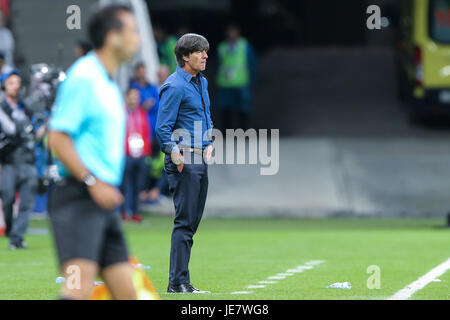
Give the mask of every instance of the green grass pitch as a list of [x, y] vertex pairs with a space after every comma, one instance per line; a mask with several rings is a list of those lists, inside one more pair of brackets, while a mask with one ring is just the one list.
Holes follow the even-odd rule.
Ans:
[[[239, 219], [204, 218], [195, 237], [190, 266], [192, 283], [200, 289], [213, 292], [205, 295], [181, 295], [165, 293], [168, 281], [169, 257], [172, 217], [146, 216], [142, 224], [125, 223], [124, 228], [130, 250], [143, 264], [152, 266], [147, 273], [163, 299], [320, 299], [386, 299], [450, 257], [450, 229], [444, 228], [444, 219]], [[45, 233], [49, 226], [48, 220], [32, 220], [30, 228], [31, 233], [26, 239], [29, 249], [9, 252], [7, 238], [0, 238], [0, 299], [57, 299], [61, 286], [54, 281], [59, 276], [51, 232]], [[450, 299], [450, 269], [440, 277], [441, 282], [432, 282], [414, 295], [411, 299]], [[301, 273], [296, 273], [263, 288], [247, 289], [248, 285], [256, 285], [269, 277], [304, 264], [312, 260], [324, 260], [325, 262]], [[373, 264], [380, 268], [381, 289], [367, 289], [367, 268]], [[353, 287], [349, 290], [324, 288], [331, 283], [349, 281]], [[231, 295], [237, 291], [254, 291], [249, 294]]]

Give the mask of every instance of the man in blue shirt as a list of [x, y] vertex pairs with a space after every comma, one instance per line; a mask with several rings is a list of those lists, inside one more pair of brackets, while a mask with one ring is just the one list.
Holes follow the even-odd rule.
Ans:
[[[122, 62], [131, 60], [140, 44], [136, 21], [130, 9], [124, 6], [111, 6], [103, 9], [94, 15], [89, 24], [89, 35], [95, 50], [77, 61], [68, 71], [67, 78], [59, 88], [50, 122], [49, 145], [64, 166], [63, 179], [57, 182], [50, 194], [49, 203], [49, 212], [61, 269], [67, 279], [62, 292], [62, 299], [88, 299], [96, 275], [100, 273], [114, 299], [137, 299], [132, 280], [132, 268], [128, 261], [128, 255], [124, 237], [121, 229], [119, 213], [114, 209], [124, 201], [118, 187], [121, 182], [124, 168], [125, 122], [124, 103], [119, 89], [112, 78]], [[68, 281], [78, 275], [78, 281]]]
[[[176, 214], [171, 242], [170, 267], [168, 293], [206, 293], [197, 289], [191, 284], [188, 266], [193, 242], [193, 237], [199, 225], [205, 207], [208, 185], [208, 173], [207, 162], [210, 158], [213, 150], [211, 138], [211, 132], [213, 125], [211, 120], [209, 95], [207, 90], [208, 82], [201, 72], [205, 70], [209, 43], [203, 36], [196, 34], [186, 34], [178, 40], [175, 50], [178, 66], [176, 72], [171, 75], [162, 86], [160, 92], [160, 105], [156, 127], [156, 134], [162, 150], [165, 154], [165, 170], [168, 176], [169, 189], [173, 194]], [[177, 132], [182, 133], [179, 139], [175, 137]]]
[[[147, 110], [151, 128], [151, 135], [152, 142], [156, 140], [155, 134], [156, 122], [159, 106], [159, 96], [158, 87], [149, 83], [146, 78], [147, 70], [145, 65], [142, 61], [136, 65], [135, 70], [135, 75], [134, 79], [130, 83], [130, 88], [139, 90], [140, 94], [140, 106]], [[160, 151], [153, 149], [154, 154]]]

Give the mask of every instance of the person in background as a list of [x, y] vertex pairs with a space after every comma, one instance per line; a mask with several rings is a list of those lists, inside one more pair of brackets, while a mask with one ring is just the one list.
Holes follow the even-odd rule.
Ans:
[[[4, 220], [2, 206], [2, 201], [0, 197], [0, 237], [2, 237], [6, 236], [6, 226]], [[1, 167], [0, 169], [1, 171]], [[1, 184], [1, 180], [0, 182]]]
[[[133, 79], [130, 83], [130, 89], [137, 89], [140, 94], [140, 99], [139, 103], [141, 107], [145, 109], [147, 112], [150, 123], [151, 131], [151, 138], [153, 142], [156, 141], [155, 132], [157, 113], [158, 115], [159, 104], [158, 87], [152, 84], [147, 81], [147, 70], [145, 65], [143, 62], [139, 62], [135, 67], [135, 74]], [[156, 149], [159, 149], [158, 144], [153, 144], [153, 149], [156, 153]]]
[[[150, 203], [160, 202], [166, 199], [165, 196], [169, 194], [169, 190], [167, 176], [166, 172], [164, 170], [164, 154], [158, 147], [158, 150], [154, 150], [153, 154], [154, 156], [151, 163], [152, 163], [151, 178], [152, 178], [151, 189], [147, 192], [143, 192], [140, 198], [144, 201], [150, 201]], [[158, 73], [158, 79], [160, 88], [170, 75], [170, 71], [167, 65], [161, 64]]]
[[75, 56], [77, 59], [82, 57], [86, 55], [88, 52], [92, 50], [92, 46], [89, 42], [81, 40], [77, 42], [75, 49]]
[[14, 70], [13, 69], [13, 68], [5, 63], [5, 53], [2, 51], [0, 51], [0, 78], [5, 74], [9, 73]]
[[[6, 235], [6, 226], [5, 226], [3, 214], [1, 196], [0, 198], [0, 237], [2, 237]], [[0, 52], [0, 79], [2, 79], [3, 74], [7, 73], [5, 64], [4, 63], [5, 56], [3, 52]], [[2, 101], [5, 97], [3, 90], [3, 88], [0, 88], [0, 101]], [[1, 171], [1, 165], [0, 167], [0, 173]], [[0, 179], [0, 183], [1, 185], [1, 181]]]
[[238, 26], [234, 24], [230, 24], [226, 30], [226, 40], [220, 43], [218, 49], [218, 57], [219, 65], [216, 80], [217, 85], [216, 102], [217, 108], [221, 110], [223, 122], [221, 129], [224, 131], [228, 128], [235, 128], [233, 125], [233, 115], [237, 114], [239, 119], [237, 126], [245, 130], [248, 128], [249, 117], [251, 112], [251, 90], [250, 86], [253, 78], [254, 78], [255, 60], [252, 48], [246, 39], [242, 37]]
[[148, 117], [145, 110], [139, 106], [140, 98], [139, 90], [130, 88], [127, 92], [126, 97], [126, 110], [127, 114], [126, 119], [126, 162], [123, 180], [121, 188], [125, 198], [124, 205], [122, 209], [122, 219], [125, 220], [131, 218], [132, 221], [139, 222], [143, 221], [139, 212], [139, 193], [144, 189], [148, 177], [149, 169], [146, 158], [151, 156], [152, 152], [151, 143], [152, 145], [150, 125]]
[[35, 164], [37, 171], [39, 181], [37, 190], [37, 194], [35, 200], [35, 205], [33, 211], [35, 213], [43, 213], [47, 212], [47, 204], [48, 194], [45, 188], [42, 183], [44, 177], [47, 171], [49, 163], [49, 154], [46, 145], [47, 122], [50, 116], [50, 111], [41, 111], [43, 112], [36, 113], [32, 120], [34, 128], [36, 132], [35, 160]]
[[170, 75], [171, 74], [170, 70], [168, 66], [164, 64], [161, 64], [157, 74], [159, 83], [159, 87], [163, 86], [162, 85]]
[[162, 152], [159, 153], [159, 158], [154, 158], [151, 163], [152, 165], [152, 169], [151, 176], [154, 180], [153, 187], [141, 197], [141, 200], [148, 201], [151, 203], [162, 203], [166, 201], [169, 194], [169, 187], [167, 174], [164, 169], [164, 162], [165, 154]]
[[11, 32], [6, 26], [6, 22], [4, 18], [3, 14], [0, 10], [0, 51], [2, 51], [5, 57], [5, 65], [9, 66], [14, 69], [14, 54], [15, 42], [13, 36]]
[[183, 36], [184, 34], [191, 33], [191, 30], [189, 26], [184, 24], [180, 26], [179, 27], [177, 30], [177, 37], [179, 38]]
[[[0, 53], [0, 80], [3, 76], [4, 75], [9, 73], [12, 71], [13, 71], [11, 67], [5, 64], [5, 55], [1, 50]], [[3, 90], [3, 88], [1, 88], [0, 91], [0, 101], [4, 99], [5, 97]]]
[[174, 51], [177, 41], [176, 36], [168, 35], [166, 31], [163, 27], [159, 26], [155, 26], [153, 30], [155, 38], [157, 45], [158, 54], [161, 64], [165, 64], [169, 67], [170, 73], [176, 72], [177, 64], [176, 59]]
[[[3, 204], [3, 210], [6, 227], [6, 234], [10, 239], [9, 249], [13, 250], [26, 248], [24, 237], [29, 224], [29, 220], [34, 206], [35, 196], [37, 185], [37, 171], [34, 164], [35, 160], [35, 143], [36, 135], [32, 123], [32, 111], [19, 99], [19, 95], [21, 88], [21, 78], [18, 72], [14, 71], [8, 74], [2, 76], [2, 84], [5, 90], [5, 98], [0, 104], [0, 133], [7, 139], [2, 139], [2, 147], [0, 151], [1, 175], [0, 193]], [[20, 195], [20, 203], [17, 217], [13, 217], [13, 209], [16, 198], [17, 190]]]
[[[139, 105], [147, 111], [147, 113], [150, 125], [152, 146], [152, 155], [156, 155], [160, 152], [159, 145], [156, 138], [155, 132], [156, 122], [159, 106], [159, 98], [158, 87], [148, 82], [147, 77], [147, 70], [146, 65], [142, 62], [138, 62], [135, 67], [135, 73], [133, 79], [130, 83], [130, 88], [139, 90], [140, 98]], [[143, 201], [147, 200], [146, 190], [150, 188], [152, 184], [151, 174], [150, 172], [145, 176], [146, 180], [139, 196], [139, 200]], [[153, 168], [153, 160], [149, 157], [147, 157], [146, 161], [149, 168]]]

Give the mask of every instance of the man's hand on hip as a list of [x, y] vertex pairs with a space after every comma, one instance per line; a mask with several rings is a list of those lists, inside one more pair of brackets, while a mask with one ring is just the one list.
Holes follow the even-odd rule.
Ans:
[[205, 162], [209, 163], [208, 162], [210, 161], [214, 148], [212, 144], [211, 144], [207, 146], [205, 150], [206, 154], [205, 155]]
[[111, 210], [122, 204], [124, 200], [123, 196], [117, 188], [109, 184], [103, 182], [97, 179], [94, 185], [88, 187], [88, 190], [92, 198], [100, 207], [104, 209]]
[[181, 173], [183, 169], [184, 165], [184, 159], [183, 155], [179, 152], [175, 152], [171, 154], [171, 159], [173, 163], [177, 166], [177, 170]]

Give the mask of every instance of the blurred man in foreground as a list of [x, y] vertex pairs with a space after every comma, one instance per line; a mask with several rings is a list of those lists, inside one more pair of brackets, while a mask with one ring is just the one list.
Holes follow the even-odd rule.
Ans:
[[49, 210], [60, 266], [67, 279], [62, 292], [61, 299], [88, 299], [96, 274], [101, 275], [114, 299], [135, 299], [136, 295], [132, 281], [132, 269], [129, 263], [125, 240], [121, 229], [119, 212], [115, 210], [123, 201], [123, 197], [118, 188], [121, 183], [125, 161], [124, 149], [125, 137], [125, 114], [123, 98], [117, 85], [112, 79], [115, 73], [122, 62], [131, 60], [139, 47], [140, 41], [135, 18], [129, 8], [122, 6], [111, 6], [103, 9], [94, 15], [89, 24], [88, 31], [94, 50], [74, 64], [69, 71], [66, 79], [59, 89], [50, 123], [49, 144], [65, 167], [61, 172], [63, 179], [55, 184], [49, 198]]

